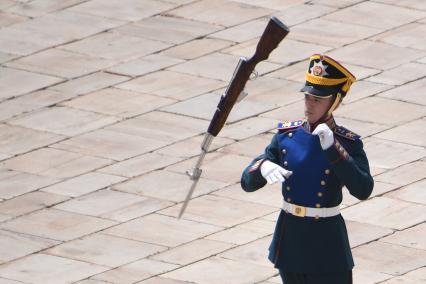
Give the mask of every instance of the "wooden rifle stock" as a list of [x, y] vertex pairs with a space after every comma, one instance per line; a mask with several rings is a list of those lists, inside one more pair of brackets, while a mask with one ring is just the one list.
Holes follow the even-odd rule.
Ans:
[[209, 126], [203, 142], [201, 146], [202, 151], [193, 170], [187, 172], [193, 182], [189, 190], [179, 213], [178, 218], [181, 218], [186, 208], [200, 178], [202, 172], [201, 167], [204, 158], [207, 153], [213, 139], [221, 131], [232, 108], [237, 101], [253, 71], [258, 63], [268, 58], [270, 54], [278, 45], [285, 36], [289, 33], [289, 29], [275, 17], [271, 17], [264, 31], [256, 48], [255, 54], [249, 59], [241, 58], [235, 70], [232, 78], [225, 92], [222, 96]]
[[225, 92], [222, 96], [208, 128], [207, 132], [214, 136], [218, 134], [223, 127], [230, 112], [237, 101], [240, 94], [243, 90], [250, 76], [258, 63], [267, 59], [271, 53], [285, 37], [289, 33], [289, 29], [280, 21], [275, 17], [272, 16], [260, 39], [256, 48], [255, 54], [249, 59], [241, 58], [232, 78]]

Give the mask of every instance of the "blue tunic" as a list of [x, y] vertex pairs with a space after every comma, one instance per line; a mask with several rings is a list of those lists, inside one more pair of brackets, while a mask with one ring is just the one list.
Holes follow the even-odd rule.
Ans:
[[[372, 191], [374, 182], [370, 174], [368, 161], [359, 136], [342, 127], [335, 126], [334, 119], [330, 125], [335, 135], [335, 143], [328, 150], [322, 150], [318, 136], [311, 134], [305, 121], [293, 122], [281, 127], [265, 150], [263, 154], [254, 159], [252, 163], [244, 170], [241, 181], [242, 188], [248, 192], [254, 191], [264, 186], [266, 182], [260, 172], [261, 161], [268, 160], [294, 172], [282, 185], [282, 196], [287, 202], [308, 207], [320, 208], [338, 206], [342, 200], [342, 186], [346, 186], [352, 195], [362, 200], [368, 198]], [[287, 272], [316, 273], [327, 273], [351, 270], [354, 265], [344, 221], [341, 215], [324, 218], [300, 217], [292, 215], [281, 210], [270, 247], [269, 259], [274, 263], [275, 267]]]

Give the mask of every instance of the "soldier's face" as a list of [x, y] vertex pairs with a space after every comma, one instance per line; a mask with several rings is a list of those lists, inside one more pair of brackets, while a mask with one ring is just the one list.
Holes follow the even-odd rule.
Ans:
[[323, 98], [319, 98], [308, 94], [305, 94], [305, 115], [309, 123], [316, 123], [324, 114], [330, 107], [332, 103], [332, 97]]

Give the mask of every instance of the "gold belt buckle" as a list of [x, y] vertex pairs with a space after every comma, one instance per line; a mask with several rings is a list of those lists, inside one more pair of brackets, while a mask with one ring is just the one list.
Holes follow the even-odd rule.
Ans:
[[302, 206], [294, 205], [293, 204], [294, 208], [294, 213], [292, 213], [296, 216], [301, 217], [305, 217], [306, 213], [306, 208]]

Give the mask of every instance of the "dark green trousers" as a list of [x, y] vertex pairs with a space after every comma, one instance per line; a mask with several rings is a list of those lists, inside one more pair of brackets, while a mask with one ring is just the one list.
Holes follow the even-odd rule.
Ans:
[[285, 272], [280, 269], [280, 275], [283, 281], [283, 284], [353, 284], [352, 277], [352, 271], [333, 273], [320, 274], [314, 273], [301, 273]]

